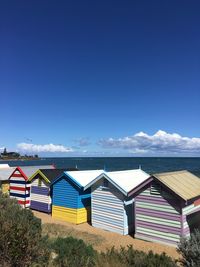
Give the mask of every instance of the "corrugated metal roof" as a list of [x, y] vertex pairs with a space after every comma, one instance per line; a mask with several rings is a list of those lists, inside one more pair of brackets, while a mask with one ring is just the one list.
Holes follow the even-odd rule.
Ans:
[[1, 181], [5, 181], [9, 179], [10, 176], [16, 168], [17, 167], [6, 167], [8, 168], [3, 167], [5, 168], [0, 168], [0, 179]]
[[73, 180], [80, 186], [84, 187], [94, 179], [105, 171], [101, 170], [86, 170], [84, 171], [66, 171], [65, 174], [69, 176]]
[[118, 188], [122, 193], [127, 194], [127, 193], [135, 188], [146, 180], [150, 177], [150, 175], [140, 169], [135, 169], [133, 170], [116, 171], [110, 172], [105, 172], [89, 183], [85, 188], [86, 189], [99, 180], [104, 177], [106, 178]]
[[200, 178], [199, 178], [188, 171], [185, 170], [181, 171], [170, 172], [154, 174], [152, 175], [159, 180], [159, 181], [165, 185], [183, 199], [185, 200], [189, 200], [198, 196], [200, 196]]
[[138, 186], [140, 184], [150, 177], [150, 175], [140, 169], [136, 169], [132, 170], [119, 171], [111, 172], [107, 172], [106, 174], [118, 185], [127, 193]]
[[52, 169], [56, 168], [52, 165], [41, 165], [37, 166], [19, 166], [19, 167], [25, 174], [28, 178], [34, 174], [38, 169]]

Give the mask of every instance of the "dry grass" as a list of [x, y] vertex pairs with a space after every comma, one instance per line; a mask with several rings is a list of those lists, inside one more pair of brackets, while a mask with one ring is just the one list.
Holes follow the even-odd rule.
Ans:
[[148, 242], [136, 239], [130, 236], [131, 235], [124, 236], [111, 232], [106, 231], [93, 227], [88, 223], [84, 223], [79, 225], [75, 225], [68, 222], [60, 221], [53, 218], [49, 215], [38, 211], [33, 211], [35, 215], [42, 220], [43, 228], [43, 234], [48, 234], [50, 238], [55, 238], [59, 236], [61, 237], [72, 236], [79, 239], [83, 239], [86, 243], [92, 245], [97, 251], [101, 252], [105, 252], [110, 249], [114, 246], [116, 249], [120, 249], [120, 247], [127, 247], [128, 245], [132, 245], [134, 249], [143, 251], [147, 253], [151, 250], [155, 253], [160, 254], [164, 252], [168, 255], [175, 259], [179, 258], [181, 256], [177, 252], [175, 248], [166, 245], [162, 245], [157, 243]]
[[51, 238], [63, 237], [67, 237], [71, 236], [78, 239], [82, 239], [85, 243], [93, 246], [97, 246], [101, 244], [102, 244], [105, 239], [102, 237], [98, 235], [87, 233], [89, 232], [79, 231], [75, 230], [74, 228], [58, 224], [48, 223], [46, 223], [42, 225], [42, 229], [43, 235], [47, 235]]

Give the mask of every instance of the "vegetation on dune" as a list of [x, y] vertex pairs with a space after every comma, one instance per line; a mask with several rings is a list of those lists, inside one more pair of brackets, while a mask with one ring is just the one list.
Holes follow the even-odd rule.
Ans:
[[200, 232], [199, 230], [195, 230], [193, 234], [191, 234], [191, 237], [187, 239], [185, 238], [182, 239], [178, 246], [178, 251], [182, 256], [181, 260], [180, 261], [183, 267], [199, 267], [200, 265]]
[[26, 210], [21, 208], [14, 199], [10, 199], [4, 195], [0, 195], [0, 260], [1, 266], [9, 266], [22, 267], [29, 266], [33, 263], [36, 258], [38, 262], [45, 260], [49, 253], [45, 245], [46, 239], [42, 236], [42, 232], [41, 223], [40, 219], [36, 218], [30, 210]]
[[[52, 237], [50, 231], [50, 236], [44, 236], [42, 232], [42, 228], [40, 219], [36, 218], [33, 214], [31, 210], [22, 209], [17, 203], [17, 201], [0, 194], [0, 266], [5, 267], [40, 267], [77, 267], [93, 267], [91, 266], [101, 267], [173, 267], [177, 266], [194, 267], [200, 266], [200, 231], [193, 234], [190, 239], [183, 239], [179, 245], [178, 250], [182, 254], [182, 259], [179, 265], [164, 253], [160, 255], [152, 252], [146, 253], [136, 250], [131, 245], [126, 248], [122, 247], [118, 250], [114, 248], [100, 253], [95, 250], [92, 246], [80, 239], [70, 236], [70, 233], [64, 233], [62, 237]], [[48, 225], [45, 230], [47, 234], [49, 228], [54, 229]]]

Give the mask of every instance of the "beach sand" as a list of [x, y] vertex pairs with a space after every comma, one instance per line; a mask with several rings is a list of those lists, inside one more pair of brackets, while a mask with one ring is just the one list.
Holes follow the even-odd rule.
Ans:
[[131, 236], [127, 235], [128, 236], [122, 236], [116, 233], [109, 232], [107, 231], [92, 227], [89, 223], [85, 223], [78, 225], [74, 225], [74, 224], [54, 219], [50, 215], [36, 211], [33, 212], [35, 216], [41, 219], [43, 227], [44, 234], [49, 234], [50, 238], [51, 237], [61, 236], [62, 237], [71, 235], [77, 238], [82, 239], [87, 243], [92, 245], [96, 250], [100, 251], [104, 251], [115, 246], [115, 248], [120, 248], [121, 245], [125, 247], [128, 245], [132, 245], [134, 249], [140, 250], [146, 252], [151, 250], [155, 253], [162, 254], [160, 253], [164, 252], [171, 257], [177, 259], [181, 256], [177, 253], [176, 248], [169, 246], [156, 243], [143, 241], [141, 240], [135, 239]]

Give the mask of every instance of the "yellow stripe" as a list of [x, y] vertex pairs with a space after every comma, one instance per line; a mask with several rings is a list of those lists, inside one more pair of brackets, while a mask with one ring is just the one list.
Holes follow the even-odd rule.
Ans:
[[69, 222], [76, 224], [78, 224], [86, 222], [90, 220], [90, 207], [83, 208], [77, 209], [67, 208], [53, 205], [52, 208], [52, 216], [53, 218]]

